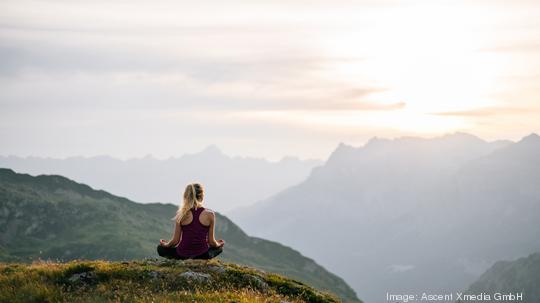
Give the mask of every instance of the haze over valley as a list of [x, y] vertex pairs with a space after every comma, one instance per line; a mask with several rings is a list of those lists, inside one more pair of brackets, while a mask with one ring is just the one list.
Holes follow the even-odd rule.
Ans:
[[122, 160], [107, 156], [85, 157], [71, 157], [63, 159], [32, 157], [0, 156], [0, 166], [35, 175], [42, 174], [59, 174], [84, 183], [90, 184], [95, 188], [106, 190], [139, 202], [166, 202], [176, 204], [181, 203], [184, 186], [191, 182], [201, 182], [206, 188], [206, 201], [209, 207], [222, 212], [226, 212], [241, 206], [246, 206], [260, 200], [267, 198], [275, 193], [304, 180], [312, 169], [323, 162], [318, 160], [300, 160], [294, 157], [285, 157], [278, 161], [269, 161], [262, 158], [242, 157], [232, 157], [225, 154], [215, 145], [211, 145], [200, 152], [162, 160], [149, 156], [141, 158]]

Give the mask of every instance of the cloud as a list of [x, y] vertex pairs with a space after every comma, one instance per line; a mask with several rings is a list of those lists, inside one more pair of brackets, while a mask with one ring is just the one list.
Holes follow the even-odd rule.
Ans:
[[484, 52], [494, 52], [507, 53], [511, 52], [532, 53], [540, 53], [540, 43], [517, 43], [501, 45], [492, 47], [488, 47], [479, 49], [479, 51]]
[[392, 272], [399, 273], [409, 271], [415, 268], [415, 266], [413, 265], [408, 265], [392, 264], [394, 265], [390, 265], [389, 268]]
[[356, 100], [331, 101], [331, 100], [325, 102], [321, 100], [322, 101], [313, 101], [309, 103], [305, 102], [306, 106], [294, 108], [289, 106], [288, 109], [295, 110], [311, 110], [342, 111], [346, 110], [357, 111], [391, 111], [403, 109], [406, 107], [406, 102], [401, 102], [389, 103], [387, 104], [375, 102]]
[[[187, 46], [179, 48], [174, 45], [167, 45], [169, 38], [181, 41], [178, 36], [165, 37], [161, 40], [147, 42], [165, 44], [162, 48], [156, 49], [131, 44], [144, 43], [145, 37], [140, 37], [140, 42], [129, 41], [129, 37], [113, 35], [118, 45], [112, 45], [103, 38], [66, 35], [49, 33], [43, 35], [59, 36], [49, 39], [28, 37], [22, 40], [4, 35], [0, 33], [0, 74], [12, 76], [24, 71], [45, 71], [52, 74], [85, 73], [101, 74], [111, 72], [182, 73], [203, 81], [214, 82], [224, 79], [230, 80], [249, 79], [253, 81], [267, 82], [296, 77], [306, 73], [324, 69], [335, 64], [359, 61], [363, 58], [352, 58], [324, 56], [294, 51], [286, 48], [278, 48], [270, 52], [255, 48], [251, 48], [251, 54], [245, 55], [242, 45], [226, 50], [227, 46], [222, 44], [223, 53], [217, 55], [214, 50], [220, 45], [206, 45], [202, 38], [194, 38], [196, 41], [186, 41]], [[78, 42], [64, 42], [74, 39]]]
[[510, 115], [514, 116], [521, 115], [527, 115], [536, 114], [540, 113], [540, 107], [483, 107], [469, 110], [457, 111], [452, 111], [431, 113], [432, 115], [447, 116], [473, 117], [487, 117], [505, 115]]
[[319, 78], [317, 72], [335, 64], [339, 64], [362, 61], [362, 58], [333, 57], [299, 52], [287, 52], [280, 48], [269, 51], [264, 46], [264, 51], [253, 49], [250, 56], [232, 53], [218, 56], [204, 48], [196, 52], [192, 46], [174, 51], [164, 48], [133, 47], [129, 36], [112, 34], [114, 45], [105, 37], [85, 33], [44, 32], [37, 35], [33, 32], [14, 35], [0, 31], [0, 56], [3, 60], [0, 66], [0, 84], [3, 88], [0, 103], [13, 106], [19, 104], [43, 106], [50, 109], [57, 107], [104, 108], [151, 108], [229, 110], [360, 110], [366, 111], [402, 109], [406, 103], [382, 104], [364, 99], [373, 94], [383, 92], [387, 88], [346, 84]]
[[184, 110], [233, 111], [237, 110], [248, 111], [275, 110], [285, 111], [294, 110], [311, 111], [316, 110], [345, 111], [392, 111], [402, 109], [407, 105], [403, 102], [383, 103], [369, 100], [371, 95], [385, 90], [381, 88], [350, 88], [345, 85], [332, 85], [321, 83], [313, 88], [286, 84], [259, 84], [247, 81], [223, 81], [211, 83], [194, 79], [180, 73], [109, 73], [101, 75], [84, 74], [54, 75], [42, 72], [21, 75], [15, 78], [6, 77], [0, 78], [0, 103], [4, 109], [11, 108], [40, 108], [47, 112], [68, 108], [83, 110], [98, 109], [111, 109]]

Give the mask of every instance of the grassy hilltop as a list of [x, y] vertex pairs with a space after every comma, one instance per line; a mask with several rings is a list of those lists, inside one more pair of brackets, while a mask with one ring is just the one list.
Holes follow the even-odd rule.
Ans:
[[235, 302], [239, 303], [258, 302], [307, 302], [312, 303], [339, 302], [337, 298], [329, 294], [320, 292], [300, 282], [275, 274], [214, 260], [208, 262], [191, 260], [187, 261], [146, 259], [139, 261], [112, 262], [106, 261], [86, 261], [76, 260], [65, 263], [35, 262], [31, 264], [15, 263], [0, 263], [0, 302], [20, 303], [45, 302], [201, 302]]

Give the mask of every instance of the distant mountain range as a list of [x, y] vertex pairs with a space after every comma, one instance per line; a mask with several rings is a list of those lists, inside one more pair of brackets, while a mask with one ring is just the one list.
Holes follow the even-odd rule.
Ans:
[[[492, 301], [503, 301], [497, 298], [501, 298], [501, 295], [505, 295], [508, 299], [504, 301], [509, 302], [535, 303], [540, 302], [540, 253], [533, 253], [528, 256], [512, 261], [501, 261], [497, 262], [484, 273], [478, 280], [474, 282], [464, 294], [482, 296], [486, 294], [490, 296]], [[486, 300], [480, 301], [471, 300], [465, 302], [486, 302]], [[522, 300], [517, 299], [518, 294], [522, 294]]]
[[[157, 257], [156, 247], [160, 238], [171, 238], [174, 222], [170, 220], [177, 209], [177, 205], [156, 203], [142, 204], [98, 190], [57, 175], [42, 175], [35, 177], [25, 174], [18, 174], [9, 169], [0, 169], [0, 261], [30, 261], [38, 258], [64, 260], [83, 259], [127, 260], [148, 257]], [[226, 248], [220, 259], [250, 266], [268, 271], [282, 274], [307, 283], [319, 289], [331, 291], [347, 302], [360, 302], [351, 288], [340, 278], [329, 272], [312, 260], [303, 256], [298, 252], [286, 246], [259, 238], [249, 237], [229, 219], [217, 214], [216, 236], [226, 240]]]
[[442, 292], [462, 290], [497, 260], [510, 259], [540, 250], [540, 136], [532, 134], [515, 143], [508, 141], [487, 142], [469, 134], [457, 133], [430, 139], [407, 137], [391, 140], [374, 138], [361, 148], [340, 144], [323, 166], [315, 168], [306, 180], [252, 206], [230, 213], [234, 221], [251, 234], [279, 241], [298, 249], [344, 278], [367, 303], [384, 301], [386, 292], [403, 293]]
[[73, 157], [62, 159], [31, 157], [0, 156], [0, 167], [12, 168], [16, 171], [35, 175], [40, 174], [58, 174], [90, 185], [95, 188], [106, 190], [139, 202], [165, 202], [179, 204], [186, 184], [196, 181], [206, 186], [206, 198], [219, 212], [226, 212], [240, 206], [245, 206], [266, 198], [288, 187], [305, 180], [312, 168], [323, 163], [317, 160], [302, 160], [292, 157], [286, 157], [278, 162], [271, 162], [264, 159], [241, 157], [231, 157], [224, 154], [216, 146], [212, 145], [198, 153], [185, 155], [160, 161], [150, 156], [138, 159], [120, 160], [108, 156], [86, 157]]

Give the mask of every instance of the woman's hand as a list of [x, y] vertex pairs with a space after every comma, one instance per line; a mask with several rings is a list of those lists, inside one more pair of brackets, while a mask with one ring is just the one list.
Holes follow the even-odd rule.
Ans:
[[160, 245], [164, 247], [169, 247], [169, 242], [163, 239], [160, 239]]
[[218, 246], [216, 247], [223, 247], [225, 245], [225, 241], [222, 239], [218, 239], [220, 240], [217, 240]]

